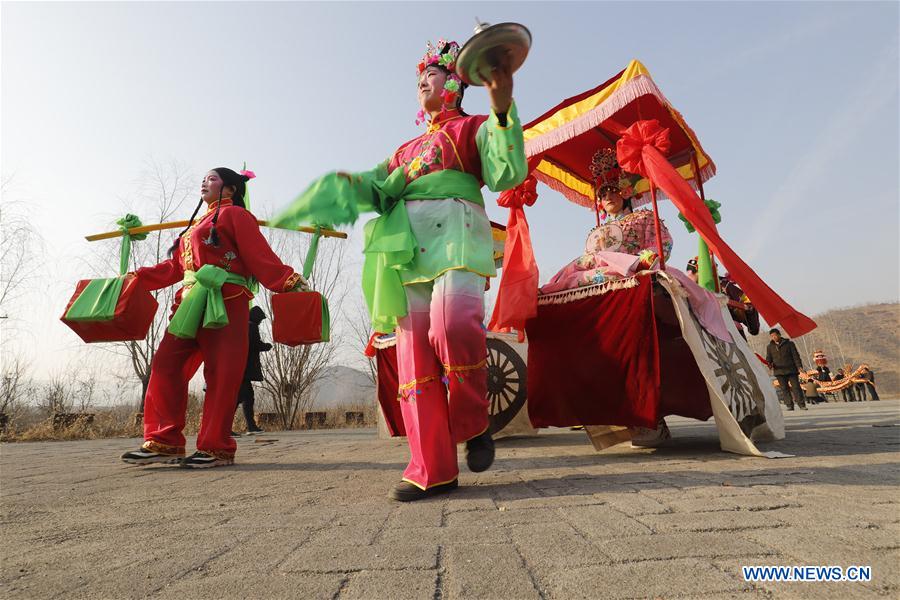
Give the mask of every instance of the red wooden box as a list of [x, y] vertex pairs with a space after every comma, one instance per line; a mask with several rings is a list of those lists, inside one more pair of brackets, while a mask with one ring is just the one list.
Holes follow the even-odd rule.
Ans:
[[290, 346], [328, 341], [330, 334], [330, 321], [326, 299], [319, 292], [290, 292], [275, 294], [272, 298], [272, 307], [273, 317], [272, 328], [274, 341]]
[[142, 288], [138, 283], [137, 279], [132, 277], [125, 280], [118, 300], [113, 318], [105, 321], [68, 321], [65, 316], [69, 309], [91, 280], [82, 280], [78, 282], [75, 292], [69, 301], [60, 320], [74, 331], [82, 340], [88, 343], [141, 340], [145, 338], [154, 318], [158, 303], [151, 293]]

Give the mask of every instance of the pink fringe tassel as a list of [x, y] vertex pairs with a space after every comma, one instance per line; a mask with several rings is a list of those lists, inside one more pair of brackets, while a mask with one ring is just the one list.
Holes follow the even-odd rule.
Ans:
[[[625, 84], [604, 102], [583, 115], [557, 129], [527, 141], [525, 145], [525, 152], [527, 157], [535, 156], [569, 140], [597, 126], [630, 103], [644, 95], [651, 95], [667, 106], [671, 106], [664, 95], [652, 79], [643, 75], [639, 75]], [[535, 177], [576, 204], [593, 209], [594, 200], [571, 189], [560, 182], [535, 170]], [[701, 182], [705, 182], [716, 174], [715, 164], [711, 160], [700, 171]], [[632, 199], [632, 206], [636, 208], [650, 203], [649, 193]], [[657, 200], [669, 200], [661, 190], [657, 190]], [[690, 179], [689, 185], [696, 190], [696, 182]]]
[[545, 295], [538, 295], [538, 306], [557, 304], [564, 304], [590, 297], [602, 295], [615, 290], [632, 288], [638, 286], [639, 282], [636, 276], [624, 279], [609, 281], [599, 284], [566, 290]]

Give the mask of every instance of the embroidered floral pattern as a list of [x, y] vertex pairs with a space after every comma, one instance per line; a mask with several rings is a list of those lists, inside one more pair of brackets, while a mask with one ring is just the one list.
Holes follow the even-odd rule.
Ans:
[[617, 274], [605, 271], [602, 267], [600, 268], [592, 269], [582, 272], [576, 283], [576, 287], [580, 287], [591, 286], [616, 281], [621, 279]]
[[411, 181], [429, 173], [443, 169], [443, 151], [440, 145], [436, 143], [433, 139], [423, 140], [418, 154], [405, 160], [403, 166], [408, 181]]
[[229, 270], [232, 262], [237, 258], [237, 254], [232, 251], [227, 251], [223, 256], [221, 260], [220, 259], [220, 264], [224, 269]]

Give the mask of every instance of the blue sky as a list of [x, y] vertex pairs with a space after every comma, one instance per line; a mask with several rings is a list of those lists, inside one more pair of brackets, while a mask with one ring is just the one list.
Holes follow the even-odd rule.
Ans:
[[[475, 17], [492, 22], [511, 20], [527, 24], [534, 36], [533, 52], [515, 80], [515, 99], [526, 122], [563, 99], [600, 84], [636, 57], [645, 64], [664, 93], [683, 114], [717, 164], [719, 173], [707, 186], [707, 196], [723, 202], [721, 234], [771, 286], [802, 311], [813, 314], [829, 308], [898, 299], [898, 163], [898, 3], [560, 3], [14, 3], [2, 3], [2, 93], [0, 147], [6, 200], [26, 201], [45, 241], [46, 277], [21, 313], [30, 341], [22, 346], [46, 365], [78, 345], [57, 319], [90, 251], [82, 236], [111, 228], [148, 160], [178, 160], [199, 177], [212, 166], [248, 164], [260, 176], [252, 183], [254, 210], [264, 216], [283, 207], [317, 176], [331, 169], [368, 169], [416, 133], [415, 65], [427, 39], [469, 37]], [[594, 217], [541, 185], [539, 201], [528, 213], [543, 281], [579, 253]], [[675, 237], [673, 262], [679, 266], [696, 253], [696, 238], [686, 233], [667, 202], [662, 213]], [[475, 88], [466, 95], [466, 109], [473, 114], [487, 110], [486, 93]], [[350, 255], [359, 254], [358, 227], [351, 236]], [[488, 195], [492, 219], [507, 221]]]

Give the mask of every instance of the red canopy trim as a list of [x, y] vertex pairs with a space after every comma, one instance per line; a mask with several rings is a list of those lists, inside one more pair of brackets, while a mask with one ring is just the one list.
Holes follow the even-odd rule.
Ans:
[[[594, 195], [587, 160], [598, 148], [613, 147], [624, 130], [635, 121], [656, 118], [673, 132], [673, 152], [668, 158], [679, 173], [692, 186], [696, 186], [697, 174], [703, 182], [715, 175], [716, 167], [683, 117], [671, 104], [652, 79], [647, 68], [634, 59], [624, 70], [599, 86], [562, 102], [525, 126], [526, 157], [541, 157], [535, 171], [535, 177], [573, 202], [593, 209]], [[632, 199], [632, 207], [649, 203], [649, 182], [642, 178], [634, 187], [638, 195]], [[693, 172], [692, 155], [696, 156], [699, 173]]]

